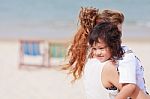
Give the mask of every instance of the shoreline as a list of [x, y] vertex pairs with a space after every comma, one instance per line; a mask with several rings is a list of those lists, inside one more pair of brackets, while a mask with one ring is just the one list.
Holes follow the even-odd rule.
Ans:
[[[54, 25], [57, 25], [55, 26], [39, 26], [35, 24], [35, 26], [31, 26], [31, 28], [29, 24], [29, 26], [0, 26], [0, 40], [6, 40], [13, 39], [11, 40], [26, 39], [34, 39], [51, 40], [55, 41], [58, 40], [70, 40], [74, 36], [77, 29], [78, 28], [76, 24], [75, 26], [75, 23], [70, 24], [70, 23], [66, 25], [59, 25], [59, 23], [58, 23]], [[140, 40], [143, 41], [149, 41], [150, 39], [150, 27], [143, 26], [141, 25], [127, 24], [123, 24], [123, 26], [122, 39], [126, 39], [132, 41]]]
[[[54, 39], [50, 39], [36, 38], [0, 38], [0, 42], [18, 42], [20, 40], [45, 40], [43, 41], [58, 43], [56, 42], [60, 43], [63, 42], [61, 43], [65, 42], [63, 43], [67, 42], [71, 42], [72, 40], [72, 38], [59, 39], [55, 39], [54, 41]], [[150, 38], [149, 37], [145, 38], [138, 38], [134, 37], [134, 38], [129, 37], [131, 38], [127, 37], [129, 38], [123, 37], [122, 40], [122, 42], [133, 42], [137, 43], [135, 42], [139, 43], [139, 42], [143, 43], [146, 42], [144, 43], [149, 42], [150, 44]]]

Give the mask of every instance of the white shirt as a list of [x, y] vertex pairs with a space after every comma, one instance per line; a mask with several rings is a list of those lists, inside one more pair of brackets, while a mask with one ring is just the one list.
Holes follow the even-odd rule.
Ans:
[[93, 59], [88, 59], [87, 63], [85, 65], [83, 77], [83, 80], [85, 89], [86, 99], [109, 99], [109, 98], [108, 94], [106, 90], [103, 86], [101, 82], [101, 73], [104, 65], [100, 61], [95, 58], [91, 58]]
[[118, 61], [119, 63], [118, 67], [119, 71], [119, 83], [132, 83], [137, 84], [137, 86], [145, 92], [146, 92], [145, 84], [144, 81], [143, 68], [140, 61], [139, 60], [132, 51], [132, 49], [131, 51], [128, 47], [124, 46], [122, 48], [124, 49], [125, 53], [123, 59]]

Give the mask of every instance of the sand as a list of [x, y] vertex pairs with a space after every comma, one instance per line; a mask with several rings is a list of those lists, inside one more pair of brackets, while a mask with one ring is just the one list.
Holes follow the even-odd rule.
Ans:
[[[60, 71], [58, 69], [58, 67], [54, 66], [50, 68], [24, 68], [20, 69], [18, 68], [19, 52], [19, 45], [17, 41], [0, 41], [0, 99], [85, 99], [83, 86], [82, 79], [78, 81], [74, 84], [72, 85], [70, 82], [70, 76], [67, 76], [66, 72]], [[145, 41], [141, 42], [135, 41], [137, 42], [131, 41], [127, 41], [129, 42], [124, 42], [131, 47], [141, 60], [145, 69], [145, 78], [148, 89], [150, 92], [150, 78], [149, 80], [150, 71], [149, 73], [150, 67], [149, 55], [150, 47], [150, 41]], [[106, 99], [103, 97], [102, 95], [102, 99]]]

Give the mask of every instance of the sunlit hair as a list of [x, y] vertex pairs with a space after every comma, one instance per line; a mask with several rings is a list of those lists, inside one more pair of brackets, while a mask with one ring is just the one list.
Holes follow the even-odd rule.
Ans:
[[[64, 65], [66, 66], [62, 68], [65, 69], [69, 69], [70, 73], [73, 74], [74, 79], [73, 81], [80, 78], [82, 75], [84, 67], [86, 62], [88, 51], [88, 37], [90, 32], [96, 24], [105, 21], [113, 21], [113, 17], [116, 20], [118, 16], [118, 21], [119, 23], [121, 19], [123, 23], [124, 18], [123, 20], [122, 17], [119, 16], [117, 15], [122, 13], [118, 12], [114, 12], [114, 14], [112, 18], [111, 19], [111, 15], [109, 15], [109, 11], [105, 11], [105, 9], [102, 13], [97, 9], [92, 7], [88, 8], [84, 7], [86, 8], [81, 7], [79, 14], [79, 28], [75, 34], [74, 39], [70, 47], [67, 55], [69, 59], [69, 60], [68, 64]], [[111, 12], [110, 10], [111, 14], [113, 11]], [[116, 14], [116, 18], [115, 16]]]
[[113, 10], [103, 10], [101, 13], [101, 14], [98, 18], [104, 19], [110, 22], [111, 22], [116, 25], [121, 24], [124, 22], [124, 16], [121, 12]]
[[72, 43], [69, 49], [68, 54], [67, 54], [69, 59], [69, 63], [65, 65], [66, 66], [62, 68], [65, 69], [63, 70], [68, 69], [71, 71], [68, 73], [73, 74], [74, 80], [72, 81], [74, 81], [79, 78], [81, 77], [84, 65], [85, 65], [86, 59], [87, 50], [88, 46], [87, 41], [88, 43], [88, 36], [87, 38], [88, 34], [85, 32], [84, 28], [80, 27], [76, 34]]
[[92, 8], [84, 8], [82, 6], [79, 14], [79, 20], [80, 24], [84, 29], [87, 33], [91, 31], [90, 30], [96, 25], [96, 19], [98, 16], [98, 14], [99, 10], [95, 8], [90, 7]]
[[99, 43], [99, 40], [103, 41], [110, 50], [112, 56], [110, 58], [115, 61], [116, 60], [121, 59], [124, 53], [124, 52], [121, 46], [121, 36], [122, 36], [121, 32], [118, 28], [117, 25], [114, 24], [110, 22], [104, 22], [97, 24], [90, 33], [89, 36], [89, 42], [90, 46], [94, 46], [92, 45], [95, 44]]

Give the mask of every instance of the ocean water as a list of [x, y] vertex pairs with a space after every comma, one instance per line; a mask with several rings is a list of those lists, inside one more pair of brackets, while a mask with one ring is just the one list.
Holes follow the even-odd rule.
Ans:
[[[0, 38], [26, 38], [33, 37], [51, 39], [57, 39], [68, 38], [72, 36], [75, 31], [77, 27], [77, 17], [81, 6], [86, 7], [91, 7], [91, 6], [102, 9], [113, 9], [118, 10], [124, 13], [125, 17], [125, 27], [130, 25], [135, 26], [142, 27], [146, 28], [145, 35], [143, 36], [148, 37], [150, 37], [150, 32], [149, 34], [150, 28], [150, 0], [0, 0]], [[132, 37], [137, 36], [141, 37], [141, 33], [127, 33], [128, 37]]]

